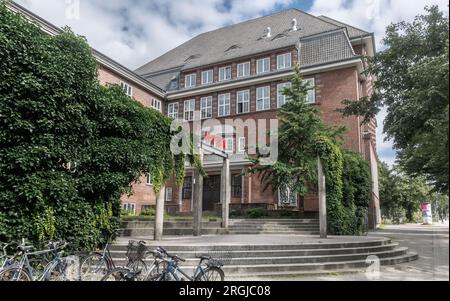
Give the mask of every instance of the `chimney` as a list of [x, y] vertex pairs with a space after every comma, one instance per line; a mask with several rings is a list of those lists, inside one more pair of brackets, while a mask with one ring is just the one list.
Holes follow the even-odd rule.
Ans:
[[271, 36], [271, 27], [267, 27], [266, 31], [265, 29], [264, 37], [266, 38], [270, 38]]
[[294, 18], [292, 21], [292, 31], [297, 31], [298, 29], [298, 24], [297, 19]]

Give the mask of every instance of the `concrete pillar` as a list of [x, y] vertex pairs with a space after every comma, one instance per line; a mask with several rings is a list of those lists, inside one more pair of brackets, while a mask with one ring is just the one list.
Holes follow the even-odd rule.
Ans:
[[222, 195], [221, 200], [222, 198], [222, 228], [227, 229], [228, 229], [229, 223], [229, 207], [231, 200], [231, 178], [230, 165], [230, 161], [227, 157], [226, 159], [223, 159], [222, 178]]
[[[203, 210], [202, 206], [203, 198], [203, 177], [199, 171], [200, 170], [194, 169], [193, 194], [193, 236], [201, 236], [202, 232], [202, 216]], [[203, 166], [203, 151], [201, 148], [199, 151], [200, 161]]]
[[157, 197], [156, 204], [155, 224], [154, 229], [154, 241], [158, 241], [162, 240], [163, 236], [164, 213], [165, 197], [165, 188], [164, 184], [161, 188], [160, 192]]
[[319, 157], [318, 159], [318, 185], [319, 205], [319, 209], [320, 231], [320, 237], [323, 238], [327, 238], [327, 217], [326, 194], [326, 180], [323, 168], [322, 161]]

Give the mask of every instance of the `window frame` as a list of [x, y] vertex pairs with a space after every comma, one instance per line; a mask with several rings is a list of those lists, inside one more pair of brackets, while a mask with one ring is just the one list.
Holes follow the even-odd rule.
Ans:
[[[249, 77], [251, 74], [251, 62], [249, 61], [247, 62], [237, 64], [237, 78], [242, 78]], [[240, 67], [243, 67], [244, 74], [240, 75]], [[248, 66], [248, 74], [245, 74], [245, 70], [246, 70], [245, 66]]]
[[133, 214], [131, 215], [136, 215], [136, 203], [132, 203], [126, 202], [128, 203], [123, 203], [122, 205], [122, 209], [127, 212]]
[[[310, 82], [310, 88], [311, 88], [308, 92], [306, 103], [309, 104], [315, 104], [316, 102], [316, 93], [315, 78], [313, 77], [309, 78], [306, 78], [302, 80], [305, 82]], [[309, 97], [311, 96], [312, 100], [310, 102]], [[311, 92], [311, 95], [310, 94]]]
[[[182, 199], [191, 199], [192, 197], [192, 188], [193, 190], [192, 176], [188, 176], [184, 178], [182, 189]], [[187, 183], [189, 183], [189, 186], [186, 186]], [[188, 195], [189, 195], [189, 197], [185, 197]], [[190, 179], [189, 180], [189, 181], [186, 180]]]
[[133, 97], [133, 86], [132, 86], [129, 84], [125, 82], [121, 82], [120, 85], [122, 89], [122, 90], [127, 96], [132, 97]]
[[243, 176], [241, 175], [232, 175], [231, 180], [231, 197], [234, 198], [242, 198], [243, 194], [243, 184], [242, 186]]
[[[210, 69], [208, 70], [202, 71], [201, 78], [201, 84], [204, 85], [212, 84], [214, 81], [214, 69]], [[205, 74], [211, 74], [210, 75], [210, 76], [208, 75], [207, 78], [210, 81], [205, 81]]]
[[[165, 192], [165, 202], [173, 202], [173, 188], [171, 187], [166, 187]], [[170, 199], [169, 199], [168, 195], [169, 197], [169, 190], [170, 192]]]
[[[287, 100], [287, 96], [283, 94], [282, 95], [282, 90], [285, 88], [292, 86], [292, 83], [290, 82], [285, 82], [283, 83], [277, 84], [277, 108], [280, 108], [288, 102]], [[280, 97], [283, 97], [283, 103], [281, 106], [280, 103]], [[282, 87], [281, 89], [279, 88]]]
[[[225, 142], [224, 152], [227, 153], [234, 153], [235, 148], [234, 145], [234, 137], [226, 137], [224, 138]], [[231, 144], [231, 150], [229, 147]]]
[[[175, 103], [169, 103], [168, 106], [168, 117], [169, 117], [173, 119], [177, 120], [179, 116], [179, 103], [177, 102], [173, 102]], [[176, 105], [176, 111], [173, 109]], [[171, 109], [172, 106], [172, 111]]]
[[[152, 98], [151, 103], [151, 107], [156, 110], [160, 112], [162, 112], [162, 101], [158, 100], [159, 99]], [[158, 105], [155, 105], [156, 104]]]
[[[223, 117], [230, 116], [231, 114], [231, 93], [226, 93], [222, 94], [219, 94], [218, 97], [218, 117]], [[220, 102], [224, 99], [220, 99], [224, 96], [227, 96], [227, 102], [222, 103]], [[223, 115], [222, 113], [222, 109], [224, 110]]]
[[[277, 55], [277, 70], [281, 70], [291, 68], [292, 66], [292, 53], [290, 52], [286, 52], [288, 53], [285, 53]], [[281, 67], [280, 60], [281, 59], [283, 59], [283, 64]], [[287, 62], [286, 58], [289, 57], [288, 61]], [[288, 62], [289, 62], [289, 65], [285, 64]]]
[[[257, 87], [256, 90], [256, 111], [261, 112], [259, 111], [263, 111], [270, 110], [271, 104], [270, 105], [271, 99], [271, 86], [265, 86], [261, 87]], [[261, 95], [259, 95], [260, 91], [268, 91], [268, 95], [267, 96], [263, 94]], [[259, 106], [261, 102], [262, 100], [262, 107]]]
[[[258, 59], [256, 62], [256, 73], [259, 74], [269, 73], [271, 69], [271, 59], [270, 57], [266, 57], [264, 58]], [[267, 67], [268, 67], [266, 72], [264, 68], [263, 69], [263, 71], [259, 71], [259, 66], [261, 62], [263, 62], [267, 61], [267, 66], [266, 65], [266, 63], [263, 64], [263, 67]]]
[[148, 173], [145, 175], [146, 179], [146, 185], [149, 186], [153, 186], [152, 182], [152, 178], [150, 173]]
[[[232, 66], [230, 65], [228, 66], [220, 67], [219, 70], [219, 82], [228, 81], [232, 79]], [[224, 74], [229, 76], [229, 78], [222, 78], [223, 73], [221, 72], [224, 70], [228, 70], [229, 68], [229, 75], [227, 71]]]
[[246, 142], [246, 137], [239, 137], [238, 142], [238, 153], [245, 153], [246, 149], [246, 144], [247, 140]]
[[[184, 100], [184, 108], [183, 112], [184, 112], [183, 116], [183, 120], [186, 121], [193, 121], [195, 116], [194, 115], [195, 111], [196, 101], [195, 99]], [[188, 113], [192, 113], [192, 117], [193, 118], [187, 119], [186, 118], [186, 114]], [[188, 112], [186, 104], [189, 103], [189, 107], [188, 107], [190, 110]], [[193, 108], [191, 109], [191, 105], [190, 105], [193, 101]], [[191, 115], [189, 115], [190, 116], [191, 118]]]
[[[242, 114], [249, 113], [250, 111], [250, 107], [251, 103], [250, 96], [251, 98], [250, 90], [246, 89], [248, 90], [241, 90], [236, 92], [236, 114]], [[244, 94], [248, 95], [248, 99], [240, 102], [239, 97], [241, 94], [242, 93], [246, 93]], [[239, 104], [241, 103], [243, 104], [243, 108], [243, 110], [245, 106], [244, 105], [247, 104], [247, 106], [248, 110], [246, 111], [242, 110], [242, 112], [239, 112]]]
[[[192, 73], [185, 75], [185, 82], [184, 84], [185, 88], [192, 88], [197, 86], [197, 82], [196, 84], [197, 78], [197, 74], [195, 73]], [[189, 85], [186, 84], [189, 82], [189, 84]], [[189, 79], [189, 81], [188, 82], [188, 77]]]
[[[200, 100], [200, 107], [201, 115], [201, 119], [209, 119], [213, 117], [213, 100], [212, 96], [205, 96], [207, 97], [202, 97]], [[206, 101], [207, 106], [205, 108], [204, 105], [204, 101]], [[205, 109], [207, 114], [204, 115]], [[209, 107], [208, 105], [209, 103]]]

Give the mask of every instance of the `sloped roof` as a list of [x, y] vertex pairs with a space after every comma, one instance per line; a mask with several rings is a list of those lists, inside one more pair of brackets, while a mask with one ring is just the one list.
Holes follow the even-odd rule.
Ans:
[[[300, 38], [315, 35], [321, 33], [335, 30], [341, 27], [322, 20], [316, 17], [296, 9], [290, 9], [275, 14], [247, 21], [215, 30], [201, 34], [156, 59], [137, 69], [136, 72], [143, 75], [177, 67], [184, 70], [228, 60], [298, 44]], [[264, 31], [267, 27], [271, 27], [271, 38], [262, 38]], [[291, 23], [294, 18], [297, 20], [299, 30], [295, 31], [291, 31]]]
[[347, 24], [336, 20], [326, 16], [321, 15], [323, 16], [319, 16], [320, 19], [330, 23], [331, 24], [341, 27], [345, 27], [347, 29], [348, 33], [350, 39], [356, 38], [370, 34], [369, 32], [363, 30]]

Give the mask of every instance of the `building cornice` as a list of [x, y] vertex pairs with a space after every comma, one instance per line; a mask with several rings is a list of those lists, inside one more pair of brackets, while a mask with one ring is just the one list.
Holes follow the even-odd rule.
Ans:
[[[261, 76], [256, 76], [244, 79], [240, 79], [206, 86], [202, 86], [187, 90], [168, 92], [167, 97], [168, 100], [175, 100], [181, 98], [196, 96], [221, 91], [254, 85], [262, 84], [268, 82], [280, 80], [286, 80], [295, 74], [293, 68], [292, 68], [287, 70], [274, 72]], [[308, 75], [340, 69], [353, 66], [358, 66], [362, 72], [363, 64], [361, 57], [351, 59], [333, 63], [307, 67], [301, 70], [302, 75], [306, 76]]]

